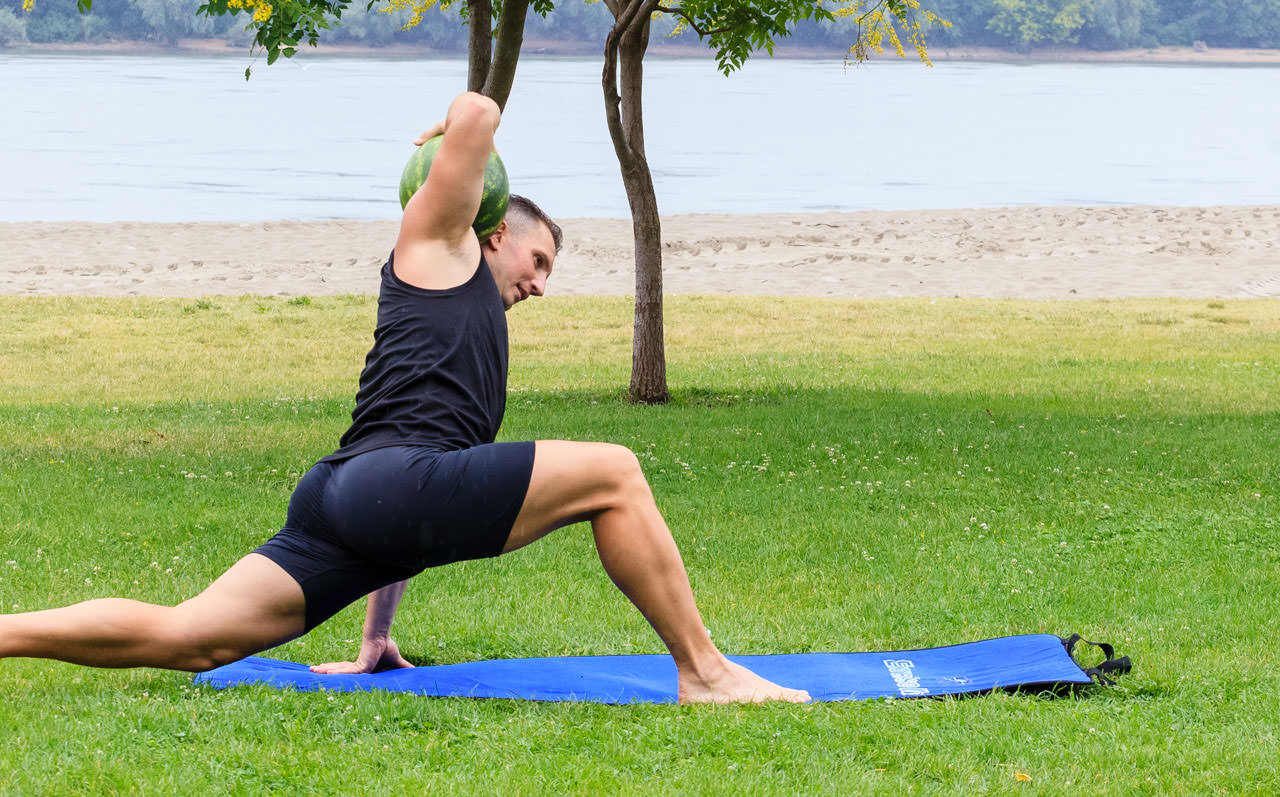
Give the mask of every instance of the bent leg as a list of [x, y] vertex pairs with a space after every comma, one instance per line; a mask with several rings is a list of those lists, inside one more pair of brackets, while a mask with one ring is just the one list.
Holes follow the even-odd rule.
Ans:
[[538, 441], [529, 489], [503, 553], [517, 549], [566, 524], [590, 520], [598, 553], [609, 576], [642, 613], [672, 653], [679, 673], [679, 698], [681, 702], [758, 702], [768, 700], [808, 701], [807, 693], [778, 686], [729, 661], [713, 644], [700, 617], [679, 551], [658, 509], [637, 459], [627, 448], [608, 444], [558, 441]]
[[260, 554], [250, 554], [239, 561], [196, 597], [171, 607], [118, 598], [91, 600], [63, 608], [0, 616], [0, 657], [39, 657], [98, 667], [155, 667], [192, 671], [204, 671], [282, 643], [303, 633], [305, 603], [300, 585], [275, 563]]

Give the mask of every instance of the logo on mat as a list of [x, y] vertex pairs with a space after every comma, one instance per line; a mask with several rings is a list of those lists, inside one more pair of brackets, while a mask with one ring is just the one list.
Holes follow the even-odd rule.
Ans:
[[913, 671], [914, 663], [910, 660], [887, 659], [882, 660], [902, 696], [912, 697], [925, 695], [929, 694], [929, 689], [921, 686], [918, 679]]

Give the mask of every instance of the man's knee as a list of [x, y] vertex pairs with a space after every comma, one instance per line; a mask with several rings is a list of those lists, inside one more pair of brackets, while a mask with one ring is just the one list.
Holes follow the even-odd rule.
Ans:
[[593, 465], [595, 476], [601, 482], [607, 497], [603, 504], [612, 505], [629, 504], [635, 501], [653, 500], [653, 494], [649, 487], [649, 481], [640, 465], [640, 460], [627, 446], [608, 443], [602, 443], [597, 457]]
[[192, 672], [204, 672], [237, 661], [250, 653], [196, 635], [180, 636], [174, 639], [170, 657], [170, 668]]
[[238, 660], [256, 651], [237, 645], [207, 626], [202, 627], [198, 617], [182, 611], [182, 607], [175, 607], [172, 616], [162, 629], [160, 636], [168, 651], [168, 668], [196, 672], [203, 672]]
[[636, 493], [649, 494], [648, 483], [636, 454], [625, 446], [614, 444], [602, 444], [601, 461], [598, 472], [607, 479], [609, 488], [623, 497], [629, 497]]

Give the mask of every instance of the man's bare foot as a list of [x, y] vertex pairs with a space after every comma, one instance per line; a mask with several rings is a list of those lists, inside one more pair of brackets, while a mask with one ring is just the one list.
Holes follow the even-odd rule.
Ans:
[[715, 668], [715, 672], [702, 675], [680, 672], [678, 683], [678, 700], [679, 704], [704, 703], [728, 704], [735, 703], [758, 703], [772, 701], [797, 702], [808, 702], [812, 699], [806, 691], [787, 688], [764, 679], [744, 667], [724, 658], [722, 666]]

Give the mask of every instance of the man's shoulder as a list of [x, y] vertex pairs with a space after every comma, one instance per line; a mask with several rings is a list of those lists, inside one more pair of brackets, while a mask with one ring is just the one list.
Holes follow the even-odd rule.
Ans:
[[444, 290], [464, 284], [473, 277], [482, 254], [479, 243], [473, 233], [470, 238], [457, 243], [430, 239], [408, 239], [402, 234], [392, 254], [391, 262], [395, 276], [403, 282], [416, 287], [433, 290]]

